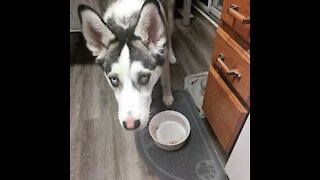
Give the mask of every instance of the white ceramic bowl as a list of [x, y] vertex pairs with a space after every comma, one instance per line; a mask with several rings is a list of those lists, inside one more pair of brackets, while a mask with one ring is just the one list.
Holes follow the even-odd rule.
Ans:
[[190, 124], [187, 118], [182, 114], [176, 111], [171, 110], [167, 110], [159, 113], [154, 116], [151, 120], [149, 126], [149, 132], [153, 140], [158, 147], [162, 149], [170, 151], [180, 149], [178, 148], [182, 147], [186, 140], [190, 134]]

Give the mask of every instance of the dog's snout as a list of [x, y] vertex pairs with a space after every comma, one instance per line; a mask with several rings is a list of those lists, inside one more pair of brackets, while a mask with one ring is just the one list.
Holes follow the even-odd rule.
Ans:
[[124, 125], [125, 129], [129, 130], [133, 130], [137, 129], [140, 125], [140, 120], [135, 120], [132, 126], [131, 123], [127, 123], [125, 120], [123, 123], [123, 127]]
[[140, 120], [138, 119], [139, 120], [135, 120], [131, 117], [128, 117], [124, 122], [123, 120], [123, 125], [125, 129], [129, 130], [133, 130], [137, 129], [140, 125]]

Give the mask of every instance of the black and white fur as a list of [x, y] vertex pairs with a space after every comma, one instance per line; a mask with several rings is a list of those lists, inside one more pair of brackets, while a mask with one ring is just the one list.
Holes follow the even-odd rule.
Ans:
[[[151, 94], [154, 86], [161, 75], [161, 81], [163, 96], [163, 102], [168, 106], [173, 103], [173, 99], [171, 89], [169, 62], [175, 63], [176, 59], [172, 49], [171, 36], [173, 28], [173, 20], [174, 0], [120, 0], [110, 5], [102, 18], [91, 8], [85, 5], [79, 5], [78, 11], [82, 26], [82, 31], [88, 48], [96, 58], [96, 62], [100, 64], [104, 72], [106, 78], [114, 92], [118, 105], [118, 112], [120, 124], [128, 130], [141, 129], [145, 127], [149, 119], [150, 106], [152, 101]], [[134, 127], [126, 127], [129, 122], [134, 122]]]

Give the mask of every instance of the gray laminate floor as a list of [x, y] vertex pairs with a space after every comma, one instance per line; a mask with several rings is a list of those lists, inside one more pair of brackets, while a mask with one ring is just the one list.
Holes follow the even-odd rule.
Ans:
[[[150, 172], [139, 156], [135, 145], [134, 134], [121, 128], [117, 118], [117, 104], [112, 91], [107, 83], [99, 66], [93, 64], [93, 58], [86, 48], [82, 39], [77, 39], [78, 34], [71, 33], [70, 44], [71, 51], [70, 62], [70, 179], [75, 180], [103, 180], [107, 179], [126, 180], [150, 180], [158, 178]], [[173, 37], [173, 46], [177, 59], [177, 64], [171, 65], [172, 89], [183, 89], [184, 83], [184, 77], [191, 74], [202, 72], [207, 70], [210, 59], [212, 46], [215, 35], [215, 27], [193, 9], [192, 13], [196, 16], [191, 21], [191, 26], [184, 26], [182, 23], [182, 18], [175, 19], [175, 27]], [[224, 157], [222, 155], [222, 162]]]

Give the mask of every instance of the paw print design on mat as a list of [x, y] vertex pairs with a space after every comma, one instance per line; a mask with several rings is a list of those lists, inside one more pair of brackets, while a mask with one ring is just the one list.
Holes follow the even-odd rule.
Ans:
[[215, 173], [213, 162], [211, 161], [205, 160], [207, 161], [201, 161], [196, 164], [196, 172], [199, 179], [200, 180], [215, 180], [215, 176], [216, 172]]

